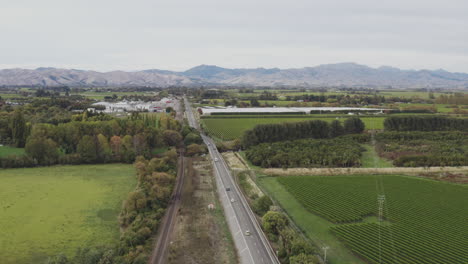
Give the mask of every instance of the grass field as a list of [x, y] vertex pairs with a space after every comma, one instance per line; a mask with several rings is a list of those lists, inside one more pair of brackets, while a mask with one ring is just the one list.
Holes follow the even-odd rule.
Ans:
[[[271, 93], [276, 94], [279, 98], [287, 96], [297, 96], [305, 94], [318, 95], [348, 95], [352, 96], [356, 93], [352, 93], [343, 91], [323, 92], [325, 93], [316, 92], [293, 90], [266, 90]], [[377, 94], [378, 96], [395, 97], [402, 97], [407, 98], [418, 97], [424, 99], [429, 99], [429, 93], [420, 91], [410, 91], [388, 90], [380, 90]], [[234, 90], [230, 92], [230, 94], [239, 98], [257, 96], [264, 92], [265, 90], [255, 90], [254, 93], [239, 93]], [[434, 96], [437, 97], [443, 94], [448, 95], [451, 93], [443, 93], [433, 92]], [[372, 93], [368, 95], [373, 95]]]
[[[464, 263], [468, 257], [466, 242], [468, 236], [466, 203], [467, 187], [463, 186], [404, 176], [376, 175], [355, 176], [297, 176], [274, 178], [262, 178], [258, 181], [274, 196], [308, 236], [330, 246], [331, 263], [353, 263], [344, 249], [336, 244], [336, 240], [332, 239], [332, 234], [342, 241], [347, 247], [370, 263]], [[377, 221], [378, 207], [377, 197], [381, 194], [385, 195], [383, 222]]]
[[385, 158], [380, 158], [376, 152], [374, 147], [370, 145], [366, 144], [362, 146], [367, 150], [363, 152], [361, 159], [362, 165], [361, 167], [366, 168], [387, 168], [394, 167], [392, 163], [392, 161], [384, 159]]
[[0, 241], [0, 259], [2, 264], [11, 264], [42, 263], [51, 255], [63, 253], [71, 257], [76, 252], [77, 248], [103, 244], [113, 244], [119, 239], [119, 228], [117, 217], [123, 201], [136, 184], [135, 171], [131, 165], [117, 164], [100, 165], [60, 166], [22, 169], [12, 169], [0, 170], [0, 228], [1, 232]]
[[17, 148], [6, 146], [0, 146], [0, 157], [3, 157], [11, 155], [23, 155], [25, 153], [23, 148]]
[[[258, 116], [254, 118], [211, 118], [201, 119], [201, 121], [207, 131], [217, 137], [226, 140], [233, 139], [241, 137], [246, 130], [251, 129], [258, 124], [267, 124], [289, 122], [297, 122], [317, 119], [329, 122], [336, 120], [336, 118], [330, 117], [323, 118], [319, 117], [313, 117], [309, 116], [305, 117], [279, 118], [262, 118], [262, 116]], [[385, 117], [361, 117], [361, 120], [365, 123], [366, 129], [383, 129], [383, 124]], [[344, 121], [345, 117], [339, 119]]]

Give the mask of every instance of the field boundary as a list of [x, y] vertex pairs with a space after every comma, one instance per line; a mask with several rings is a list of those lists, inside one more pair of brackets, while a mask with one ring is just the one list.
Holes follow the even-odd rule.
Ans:
[[264, 174], [273, 176], [314, 175], [338, 175], [361, 174], [408, 174], [431, 173], [442, 173], [446, 172], [459, 173], [464, 173], [468, 172], [468, 166], [462, 166], [460, 167], [419, 167], [409, 168], [405, 167], [389, 168], [287, 168], [289, 169], [273, 168], [261, 169], [261, 173]]

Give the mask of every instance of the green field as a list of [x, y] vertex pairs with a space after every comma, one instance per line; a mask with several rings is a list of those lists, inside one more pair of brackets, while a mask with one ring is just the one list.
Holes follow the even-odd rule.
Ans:
[[379, 157], [375, 150], [376, 149], [372, 146], [367, 144], [362, 145], [366, 150], [362, 153], [361, 162], [362, 162], [362, 166], [360, 167], [367, 168], [387, 168], [394, 167], [392, 163], [392, 161]]
[[122, 202], [130, 191], [135, 187], [136, 182], [134, 169], [131, 165], [117, 164], [100, 165], [60, 166], [22, 169], [12, 169], [0, 170], [0, 259], [2, 264], [42, 263], [51, 255], [62, 253], [72, 257], [78, 248], [104, 244], [111, 245], [117, 241], [120, 233], [117, 218]]
[[[377, 175], [368, 175], [364, 176], [296, 176], [277, 178], [269, 178], [266, 182], [261, 178], [260, 183], [274, 196], [308, 236], [330, 246], [331, 263], [352, 263], [350, 257], [330, 236], [333, 234], [355, 253], [370, 263], [465, 263], [468, 258], [468, 249], [466, 245], [466, 237], [468, 237], [466, 201], [468, 190], [465, 186], [403, 176]], [[381, 194], [385, 195], [383, 215], [384, 220], [380, 223], [377, 218], [378, 212], [377, 196]], [[285, 189], [290, 196], [284, 195], [280, 189]], [[286, 200], [293, 196], [296, 203]], [[328, 227], [318, 216], [328, 222]]]
[[[267, 124], [289, 122], [297, 122], [317, 119], [329, 122], [337, 119], [334, 117], [326, 117], [324, 118], [311, 116], [284, 118], [271, 118], [258, 116], [253, 118], [207, 118], [201, 119], [202, 124], [207, 132], [221, 139], [229, 140], [241, 137], [246, 130], [251, 129], [258, 124]], [[385, 117], [361, 117], [361, 119], [365, 124], [367, 129], [383, 129], [383, 124]], [[343, 121], [346, 117], [338, 119]]]
[[25, 153], [23, 148], [17, 148], [6, 146], [0, 146], [0, 157], [5, 157], [11, 155], [22, 155]]
[[[352, 96], [356, 94], [361, 94], [363, 93], [355, 93], [343, 91], [335, 91], [325, 92], [290, 90], [259, 90], [254, 90], [254, 93], [240, 93], [236, 90], [230, 90], [228, 93], [232, 96], [239, 97], [237, 98], [247, 97], [258, 96], [265, 91], [275, 94], [281, 99], [281, 97], [290, 96], [297, 96], [306, 94], [315, 95], [348, 95]], [[429, 99], [429, 92], [416, 91], [398, 90], [381, 90], [376, 93], [378, 96], [399, 97], [408, 98], [417, 97], [423, 99]], [[443, 94], [448, 95], [452, 94], [450, 92], [446, 93], [433, 92], [434, 96], [437, 97]], [[373, 95], [373, 93], [369, 93], [369, 95]]]

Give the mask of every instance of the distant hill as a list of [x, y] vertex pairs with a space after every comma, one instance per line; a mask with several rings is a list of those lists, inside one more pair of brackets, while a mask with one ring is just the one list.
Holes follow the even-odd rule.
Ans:
[[100, 72], [70, 69], [40, 68], [34, 70], [20, 69], [10, 69], [0, 70], [0, 85], [32, 85], [55, 86], [61, 85], [76, 86], [156, 86], [165, 87], [169, 86], [228, 85], [268, 86], [299, 86], [308, 87], [331, 86], [370, 87], [417, 88], [468, 88], [468, 73], [454, 73], [443, 70], [402, 70], [397, 68], [385, 66], [378, 68], [374, 68], [354, 63], [339, 63], [337, 64], [329, 64], [312, 67], [285, 69], [272, 68], [268, 69], [263, 68], [249, 69], [231, 69], [210, 65], [200, 65], [183, 72], [179, 72], [153, 69], [134, 72], [117, 71], [107, 72]]

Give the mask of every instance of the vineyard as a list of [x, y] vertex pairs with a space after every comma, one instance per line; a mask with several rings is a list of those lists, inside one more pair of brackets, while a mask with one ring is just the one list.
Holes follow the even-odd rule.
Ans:
[[[365, 176], [336, 176], [330, 177], [300, 176], [278, 178], [278, 180], [307, 210], [337, 224], [331, 228], [331, 232], [347, 245], [351, 250], [371, 263], [423, 263], [465, 263], [468, 258], [466, 218], [468, 220], [468, 212], [466, 206], [467, 187], [464, 186], [402, 176], [388, 176], [369, 175]], [[377, 197], [382, 194], [386, 195], [383, 210], [383, 221], [379, 222], [376, 218], [378, 214], [378, 206]]]
[[[210, 134], [218, 138], [225, 140], [230, 140], [241, 137], [246, 130], [251, 129], [256, 125], [261, 124], [268, 124], [288, 122], [297, 122], [311, 120], [322, 120], [327, 122], [331, 122], [337, 118], [331, 117], [322, 118], [318, 117], [291, 117], [265, 118], [261, 116], [256, 117], [248, 118], [202, 118], [200, 120], [205, 130]], [[360, 119], [364, 122], [366, 129], [383, 129], [384, 117], [361, 117]], [[339, 119], [340, 120], [346, 119], [344, 117]]]

